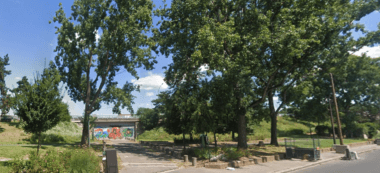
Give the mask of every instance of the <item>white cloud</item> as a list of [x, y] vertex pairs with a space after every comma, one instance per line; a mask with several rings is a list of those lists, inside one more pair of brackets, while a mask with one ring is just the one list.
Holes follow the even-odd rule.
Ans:
[[[359, 56], [360, 56], [364, 53], [366, 53], [366, 55], [372, 58], [375, 58], [380, 57], [380, 44], [379, 46], [369, 47], [365, 46], [358, 51], [354, 53], [353, 54]], [[350, 53], [352, 54], [352, 52], [348, 52]]]
[[145, 94], [148, 96], [153, 96], [155, 94], [153, 92], [149, 92]]
[[278, 98], [276, 95], [274, 98], [273, 96], [273, 100], [276, 100], [277, 102]]
[[[96, 30], [93, 32], [97, 34], [95, 34], [96, 44], [98, 44], [100, 37], [100, 36], [97, 30]], [[75, 33], [75, 38], [78, 39], [79, 38], [79, 34], [77, 33]], [[71, 44], [72, 41], [69, 39], [68, 40]]]
[[19, 77], [15, 77], [16, 80], [21, 80], [23, 78]]
[[209, 68], [210, 67], [206, 64], [204, 65], [203, 65], [199, 68], [200, 72], [204, 72], [208, 70]]
[[149, 71], [149, 76], [142, 78], [141, 78], [138, 80], [137, 81], [133, 79], [131, 80], [133, 84], [138, 85], [140, 85], [140, 89], [143, 90], [164, 89], [162, 90], [164, 90], [168, 88], [168, 86], [164, 81], [164, 77], [161, 76], [157, 74], [153, 74], [150, 72]]

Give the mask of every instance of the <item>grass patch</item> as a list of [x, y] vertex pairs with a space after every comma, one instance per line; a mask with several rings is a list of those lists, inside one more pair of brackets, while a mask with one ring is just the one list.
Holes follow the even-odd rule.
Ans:
[[[313, 146], [313, 141], [309, 138], [299, 138], [295, 139], [295, 146], [301, 148], [312, 148]], [[321, 148], [329, 148], [333, 146], [333, 139], [319, 139], [320, 147]], [[368, 141], [365, 139], [343, 139], [344, 144], [347, 144], [361, 142]], [[285, 143], [283, 142], [279, 142], [280, 145], [285, 145]], [[316, 146], [318, 145], [318, 140], [315, 140]], [[339, 139], [336, 139], [336, 142], [339, 143]], [[293, 141], [292, 140], [291, 145], [293, 145]]]
[[[286, 117], [278, 117], [278, 122], [277, 126], [278, 130], [278, 138], [284, 137], [295, 136], [307, 136], [304, 134], [309, 133], [310, 130], [308, 126], [309, 122], [298, 120], [294, 120], [293, 118], [284, 116]], [[168, 141], [173, 142], [173, 138], [182, 139], [182, 134], [176, 135], [168, 134], [161, 126], [145, 132], [138, 136], [138, 141]], [[263, 140], [270, 137], [270, 130], [271, 126], [270, 122], [263, 121], [260, 123], [255, 125], [251, 125], [250, 128], [253, 129], [253, 133], [247, 135], [249, 141], [256, 140]], [[217, 142], [225, 142], [232, 141], [232, 136], [231, 132], [223, 134], [216, 134]], [[210, 142], [213, 143], [214, 139], [213, 133], [207, 133]], [[311, 123], [311, 128], [313, 133], [316, 125], [315, 123]], [[193, 138], [199, 138], [199, 134], [193, 134]], [[190, 134], [185, 134], [185, 138], [188, 139], [190, 138]], [[236, 140], [239, 134], [235, 133]]]
[[[41, 144], [74, 144], [80, 142], [82, 133], [82, 128], [74, 123], [70, 122], [61, 122], [51, 129], [41, 134]], [[23, 131], [20, 126], [18, 122], [0, 122], [0, 128], [4, 129], [0, 133], [0, 144], [38, 144], [38, 136], [34, 134], [28, 134]], [[90, 137], [90, 142], [95, 142], [95, 140]]]

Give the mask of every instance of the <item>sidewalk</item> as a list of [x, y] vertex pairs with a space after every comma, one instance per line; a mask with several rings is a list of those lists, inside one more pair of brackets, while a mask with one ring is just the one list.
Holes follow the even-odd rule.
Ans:
[[[264, 173], [262, 172], [279, 173], [292, 172], [309, 167], [327, 162], [334, 160], [339, 159], [345, 155], [343, 154], [338, 154], [334, 151], [329, 152], [321, 153], [322, 160], [316, 161], [315, 162], [305, 161], [299, 159], [285, 160], [269, 162], [266, 163], [247, 166], [241, 168], [237, 168], [232, 172], [241, 173]], [[201, 173], [206, 173], [231, 172], [231, 170], [219, 169], [208, 169], [204, 168], [191, 168], [175, 170], [176, 171], [169, 171], [172, 173], [190, 173], [194, 172]], [[375, 144], [370, 144], [372, 145], [368, 145], [350, 148], [350, 151], [357, 151], [359, 158], [361, 153], [377, 149], [380, 149], [380, 147]]]

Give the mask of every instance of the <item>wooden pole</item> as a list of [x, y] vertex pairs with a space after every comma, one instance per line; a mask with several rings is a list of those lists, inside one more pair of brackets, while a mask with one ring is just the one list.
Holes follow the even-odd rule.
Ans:
[[340, 145], [344, 145], [343, 142], [343, 137], [342, 133], [340, 120], [339, 116], [339, 112], [336, 98], [334, 84], [333, 80], [333, 76], [331, 72], [330, 74], [332, 86], [332, 89], [333, 93], [332, 93], [336, 109], [336, 112], [338, 127], [340, 141]]
[[333, 134], [333, 141], [335, 145], [336, 143], [336, 138], [335, 133], [334, 122], [332, 110], [331, 104], [331, 100], [329, 96], [329, 105], [330, 115], [331, 123]]

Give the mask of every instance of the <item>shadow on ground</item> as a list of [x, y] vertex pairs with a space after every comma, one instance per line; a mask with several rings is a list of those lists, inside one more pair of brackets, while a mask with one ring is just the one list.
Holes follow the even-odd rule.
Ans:
[[118, 143], [120, 144], [113, 145], [115, 149], [121, 153], [128, 153], [140, 155], [147, 157], [149, 159], [153, 159], [159, 161], [168, 161], [172, 159], [176, 159], [173, 157], [165, 154], [165, 153], [153, 150], [148, 148], [144, 148], [141, 144], [135, 143]]

